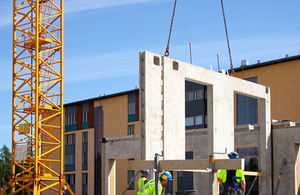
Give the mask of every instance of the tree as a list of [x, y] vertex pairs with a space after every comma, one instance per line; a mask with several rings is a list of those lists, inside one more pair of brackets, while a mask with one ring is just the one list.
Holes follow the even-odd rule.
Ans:
[[4, 188], [5, 184], [9, 182], [10, 177], [11, 173], [11, 156], [12, 156], [10, 152], [8, 147], [4, 144], [2, 148], [0, 148], [0, 189]]

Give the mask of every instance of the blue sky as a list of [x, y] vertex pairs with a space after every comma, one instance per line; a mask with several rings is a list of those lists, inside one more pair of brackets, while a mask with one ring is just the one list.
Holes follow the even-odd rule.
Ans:
[[[110, 94], [134, 89], [138, 85], [138, 52], [147, 50], [162, 55], [164, 54], [167, 42], [174, 0], [65, 0], [64, 33], [64, 103], [96, 97], [105, 93]], [[283, 58], [287, 53], [291, 56], [300, 54], [300, 0], [264, 0], [224, 0], [226, 18], [234, 67], [239, 67], [241, 60], [248, 59], [250, 64], [255, 64], [257, 60], [266, 61]], [[189, 62], [189, 42], [192, 43], [193, 64], [206, 68], [212, 67], [217, 71], [217, 52], [220, 56], [220, 67], [228, 70], [230, 67], [221, 7], [219, 0], [208, 1], [194, 0], [178, 0], [170, 46], [170, 57], [185, 62]], [[0, 99], [2, 111], [0, 115], [0, 148], [4, 143], [11, 149], [12, 85], [12, 0], [0, 0]]]

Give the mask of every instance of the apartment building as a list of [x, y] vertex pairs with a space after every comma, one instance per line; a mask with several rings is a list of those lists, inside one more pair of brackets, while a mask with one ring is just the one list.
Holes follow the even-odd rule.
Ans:
[[[101, 194], [101, 141], [103, 137], [107, 137], [122, 136], [138, 134], [139, 125], [138, 124], [139, 110], [138, 101], [138, 89], [110, 95], [108, 95], [70, 103], [64, 105], [65, 111], [65, 162], [64, 171], [66, 180], [75, 194]], [[120, 177], [123, 180], [127, 179], [127, 172], [120, 171]], [[126, 163], [127, 159], [118, 161], [118, 166], [122, 167], [122, 163]]]

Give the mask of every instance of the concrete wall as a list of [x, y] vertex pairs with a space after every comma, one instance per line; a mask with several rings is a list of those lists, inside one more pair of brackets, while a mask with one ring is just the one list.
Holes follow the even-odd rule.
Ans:
[[[107, 143], [102, 143], [102, 169], [103, 189], [102, 194], [108, 194], [112, 195], [117, 194], [121, 194], [125, 188], [127, 184], [127, 176], [125, 179], [121, 177], [120, 178], [116, 177], [123, 172], [127, 174], [127, 165], [122, 167], [117, 165], [118, 161], [117, 159], [125, 159], [138, 157], [140, 152], [139, 141], [139, 135], [132, 135], [128, 136], [118, 137], [113, 137], [107, 138]], [[111, 161], [115, 161], [116, 171], [112, 172]], [[116, 182], [111, 182], [113, 177]], [[110, 186], [114, 183], [115, 186]], [[117, 180], [115, 178], [119, 178]], [[114, 191], [111, 189], [115, 189]], [[122, 163], [122, 161], [119, 162]]]
[[[299, 164], [297, 167], [297, 162], [299, 163], [299, 155], [297, 149], [300, 144], [300, 120], [294, 124], [298, 126], [290, 126], [288, 122], [274, 124], [273, 135], [273, 159], [274, 163], [273, 168], [273, 190], [275, 191], [278, 180], [279, 172], [284, 158], [287, 158], [287, 163], [284, 168], [284, 174], [283, 174], [279, 189], [278, 194], [297, 194], [297, 187], [299, 184]], [[126, 137], [117, 137], [110, 139], [106, 144], [106, 154], [108, 155], [107, 162], [111, 159], [116, 159], [121, 158], [125, 159], [138, 156], [139, 154], [139, 150], [137, 146], [138, 142], [138, 136], [132, 137], [124, 136]], [[186, 151], [193, 151], [194, 155], [194, 159], [208, 159], [207, 146], [207, 129], [199, 129], [195, 130], [185, 130], [186, 140]], [[260, 143], [260, 125], [258, 124], [253, 125], [245, 125], [235, 126], [235, 148], [255, 147], [259, 147]], [[210, 192], [208, 191], [209, 181], [209, 173], [194, 173], [194, 189], [197, 195], [206, 195]], [[117, 160], [116, 162], [117, 166], [116, 173], [117, 180], [116, 181], [116, 191], [122, 193], [125, 188], [127, 181], [127, 177], [123, 176], [122, 179], [118, 176], [118, 172], [125, 174], [127, 171], [126, 162]], [[106, 164], [105, 166], [108, 177], [109, 178], [110, 167]], [[272, 188], [270, 193], [262, 192], [260, 190], [260, 194], [272, 194]], [[174, 183], [174, 191], [176, 191], [176, 183]], [[128, 194], [133, 194], [135, 193], [129, 190]], [[109, 182], [106, 178], [106, 186]], [[269, 164], [271, 166], [271, 160]], [[264, 185], [261, 182], [260, 185]]]
[[273, 184], [276, 188], [278, 182], [278, 178], [280, 173], [280, 170], [283, 164], [283, 160], [286, 158], [287, 160], [285, 165], [284, 170], [278, 191], [278, 194], [297, 194], [299, 187], [299, 156], [300, 134], [300, 121], [296, 121], [296, 123], [285, 122], [277, 123], [273, 124], [273, 142], [274, 150], [273, 148], [274, 160], [274, 164], [273, 168], [274, 172], [274, 177]]

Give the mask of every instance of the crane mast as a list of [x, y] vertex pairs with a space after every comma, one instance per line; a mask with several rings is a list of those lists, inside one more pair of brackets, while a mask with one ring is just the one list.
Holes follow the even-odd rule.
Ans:
[[64, 145], [63, 128], [64, 122], [63, 118], [64, 114], [63, 107], [63, 0], [13, 0], [13, 60], [12, 129], [12, 175], [9, 182], [0, 194], [10, 188], [12, 194], [38, 194], [45, 193], [49, 194], [53, 192], [62, 194], [64, 187], [70, 188], [63, 177], [63, 155]]

